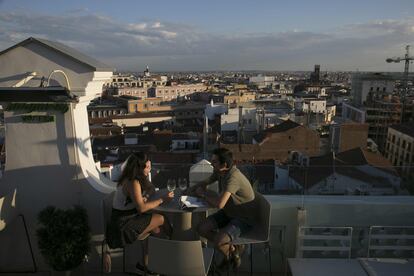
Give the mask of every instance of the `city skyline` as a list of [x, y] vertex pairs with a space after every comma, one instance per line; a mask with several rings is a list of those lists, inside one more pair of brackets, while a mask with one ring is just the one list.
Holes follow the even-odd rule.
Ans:
[[137, 2], [93, 1], [15, 1], [1, 0], [0, 5], [0, 50], [4, 49], [30, 36], [56, 40], [103, 61], [119, 70], [142, 71], [147, 64], [154, 71], [260, 70], [312, 70], [314, 64], [321, 64], [322, 71], [403, 71], [403, 64], [386, 64], [385, 58], [404, 55], [404, 45], [414, 44], [414, 18], [407, 12], [414, 8], [413, 1], [367, 1], [363, 3], [348, 1], [344, 4], [321, 1], [284, 3], [241, 1], [198, 3], [187, 1], [172, 3], [165, 1]]

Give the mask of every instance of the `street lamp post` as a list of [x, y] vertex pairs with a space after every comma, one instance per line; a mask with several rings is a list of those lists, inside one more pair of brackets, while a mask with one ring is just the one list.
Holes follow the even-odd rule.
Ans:
[[408, 82], [409, 62], [413, 60], [414, 60], [414, 57], [410, 57], [409, 52], [410, 45], [406, 45], [406, 53], [404, 57], [399, 57], [387, 58], [386, 61], [388, 63], [393, 63], [391, 62], [399, 63], [399, 62], [404, 60], [405, 62], [404, 72], [403, 81], [403, 89], [401, 93], [401, 97], [400, 100], [402, 108], [401, 109], [401, 114], [400, 118], [402, 124], [404, 120], [405, 105], [405, 101], [406, 95], [408, 92]]

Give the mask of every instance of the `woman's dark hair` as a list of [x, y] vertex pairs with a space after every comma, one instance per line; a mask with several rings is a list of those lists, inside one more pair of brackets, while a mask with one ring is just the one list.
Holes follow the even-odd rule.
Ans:
[[220, 148], [216, 149], [211, 153], [217, 156], [220, 163], [221, 164], [222, 164], [226, 163], [228, 168], [232, 168], [233, 164], [233, 156], [231, 151], [225, 148]]
[[146, 191], [144, 192], [150, 193], [153, 187], [147, 176], [144, 175], [143, 172], [149, 159], [147, 154], [141, 152], [137, 152], [131, 154], [127, 159], [127, 161], [117, 185], [121, 185], [126, 180], [131, 181], [137, 179], [141, 185], [142, 192]]

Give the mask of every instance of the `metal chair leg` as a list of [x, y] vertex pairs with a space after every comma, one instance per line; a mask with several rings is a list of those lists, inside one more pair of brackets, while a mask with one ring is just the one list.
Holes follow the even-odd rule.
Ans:
[[254, 245], [250, 244], [250, 275], [252, 276], [253, 274], [253, 246]]
[[101, 273], [103, 276], [104, 272], [104, 254], [105, 238], [102, 242], [101, 247]]
[[271, 254], [271, 249], [270, 242], [267, 242], [267, 246], [269, 258], [269, 268], [270, 276], [272, 275], [272, 269]]
[[125, 247], [123, 247], [123, 273], [126, 273], [126, 267], [125, 252]]
[[27, 239], [29, 246], [30, 251], [33, 263], [34, 269], [32, 272], [37, 272], [37, 267], [34, 256], [32, 246], [30, 240], [29, 234], [27, 228], [26, 222], [24, 217], [21, 213], [20, 215], [22, 218], [24, 226]]

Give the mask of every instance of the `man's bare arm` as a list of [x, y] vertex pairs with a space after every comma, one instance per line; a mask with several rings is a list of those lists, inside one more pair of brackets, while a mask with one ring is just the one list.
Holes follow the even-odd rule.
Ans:
[[200, 192], [198, 189], [198, 193], [197, 193], [200, 197], [205, 199], [205, 200], [209, 205], [217, 208], [220, 209], [224, 208], [231, 195], [231, 193], [226, 191], [221, 193], [222, 194], [215, 196], [217, 195], [210, 194], [212, 193]]

